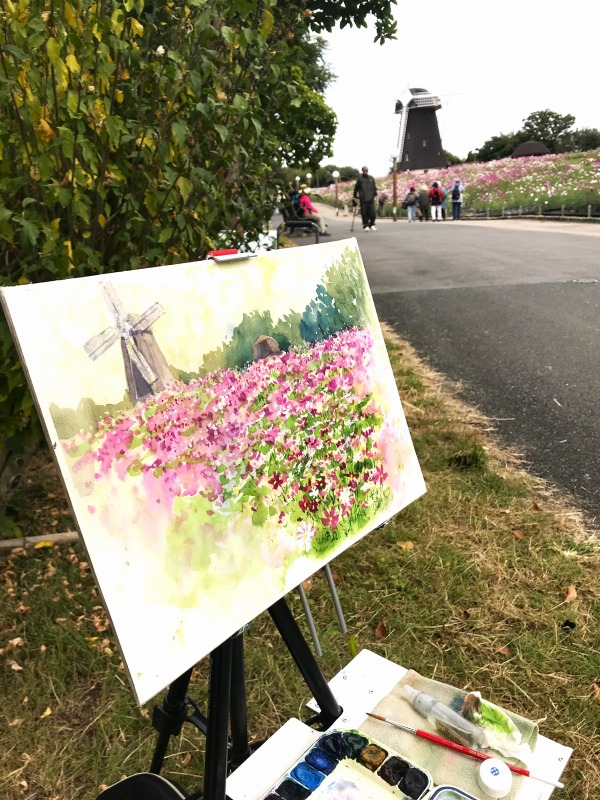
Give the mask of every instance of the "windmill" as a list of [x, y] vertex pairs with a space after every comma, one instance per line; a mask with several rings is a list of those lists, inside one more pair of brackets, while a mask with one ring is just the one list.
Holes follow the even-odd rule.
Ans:
[[421, 88], [409, 88], [404, 91], [401, 98], [396, 101], [395, 114], [401, 114], [397, 147], [399, 152], [398, 161], [398, 170], [402, 171], [446, 167], [447, 161], [442, 146], [436, 114], [441, 107], [440, 98]]
[[150, 395], [164, 390], [165, 386], [174, 381], [169, 367], [150, 329], [153, 324], [164, 314], [164, 310], [158, 302], [152, 305], [140, 315], [130, 314], [126, 312], [113, 286], [108, 282], [102, 283], [104, 297], [115, 320], [115, 324], [88, 340], [83, 346], [90, 359], [95, 360], [120, 339], [128, 390], [132, 404]]

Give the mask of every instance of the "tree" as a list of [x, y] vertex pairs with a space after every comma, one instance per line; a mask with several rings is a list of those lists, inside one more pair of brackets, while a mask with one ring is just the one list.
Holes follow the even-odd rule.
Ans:
[[524, 119], [522, 131], [527, 140], [541, 141], [554, 153], [562, 152], [569, 148], [572, 124], [576, 121], [573, 115], [561, 115], [548, 109], [545, 110], [534, 112]]
[[457, 165], [463, 163], [463, 160], [457, 156], [446, 150], [444, 150], [444, 154], [446, 158], [448, 165], [452, 166], [453, 165]]
[[[516, 133], [512, 132], [507, 134], [500, 134], [492, 137], [485, 142], [479, 150], [477, 154], [477, 161], [484, 162], [505, 158], [511, 155], [516, 146], [529, 137], [520, 132]], [[467, 161], [475, 160], [474, 153], [470, 153], [467, 157]]]
[[570, 149], [574, 151], [586, 151], [600, 148], [600, 130], [593, 128], [582, 128], [574, 131], [571, 136], [571, 144]]
[[[305, 59], [322, 48], [305, 37], [335, 24], [363, 26], [374, 13], [378, 40], [394, 36], [391, 2], [387, 0], [312, 0], [220, 0], [167, 3], [145, 0], [67, 0], [49, 5], [43, 0], [6, 0], [0, 23], [0, 244], [4, 261], [0, 283], [13, 284], [80, 276], [198, 259], [217, 244], [234, 246], [257, 235], [269, 219], [278, 187], [272, 164], [280, 158], [317, 164], [329, 152], [336, 119], [314, 87], [323, 79], [308, 68]], [[29, 430], [36, 416], [6, 323], [0, 319], [0, 408], [6, 441], [16, 447], [19, 432]]]

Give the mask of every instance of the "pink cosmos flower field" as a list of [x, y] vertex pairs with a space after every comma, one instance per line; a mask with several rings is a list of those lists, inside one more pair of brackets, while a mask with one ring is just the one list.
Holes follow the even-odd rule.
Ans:
[[113, 418], [106, 414], [92, 435], [77, 435], [63, 444], [74, 472], [85, 470], [90, 477], [89, 513], [100, 515], [108, 530], [114, 530], [120, 513], [120, 530], [143, 519], [148, 521], [148, 537], [168, 537], [170, 549], [195, 570], [209, 569], [224, 547], [258, 548], [261, 562], [280, 568], [301, 556], [322, 557], [343, 540], [363, 530], [390, 502], [400, 478], [406, 444], [380, 408], [374, 380], [374, 341], [370, 332], [356, 328], [339, 333], [324, 341], [252, 363], [244, 371], [222, 369], [147, 399]]

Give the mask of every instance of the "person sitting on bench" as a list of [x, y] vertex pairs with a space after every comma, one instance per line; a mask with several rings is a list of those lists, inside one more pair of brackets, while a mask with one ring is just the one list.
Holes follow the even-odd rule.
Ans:
[[325, 226], [322, 215], [319, 214], [317, 209], [312, 203], [308, 195], [310, 190], [307, 184], [302, 184], [300, 188], [301, 189], [300, 198], [300, 209], [303, 219], [313, 219], [319, 226], [320, 235], [328, 236], [330, 235]]

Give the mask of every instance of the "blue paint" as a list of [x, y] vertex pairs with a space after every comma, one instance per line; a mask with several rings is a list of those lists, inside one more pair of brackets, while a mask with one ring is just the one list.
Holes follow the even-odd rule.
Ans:
[[307, 754], [305, 759], [308, 764], [326, 775], [330, 774], [335, 767], [338, 760], [333, 756], [316, 747]]
[[323, 774], [304, 762], [301, 762], [291, 771], [290, 776], [296, 781], [312, 791], [318, 787], [323, 781], [325, 776]]

